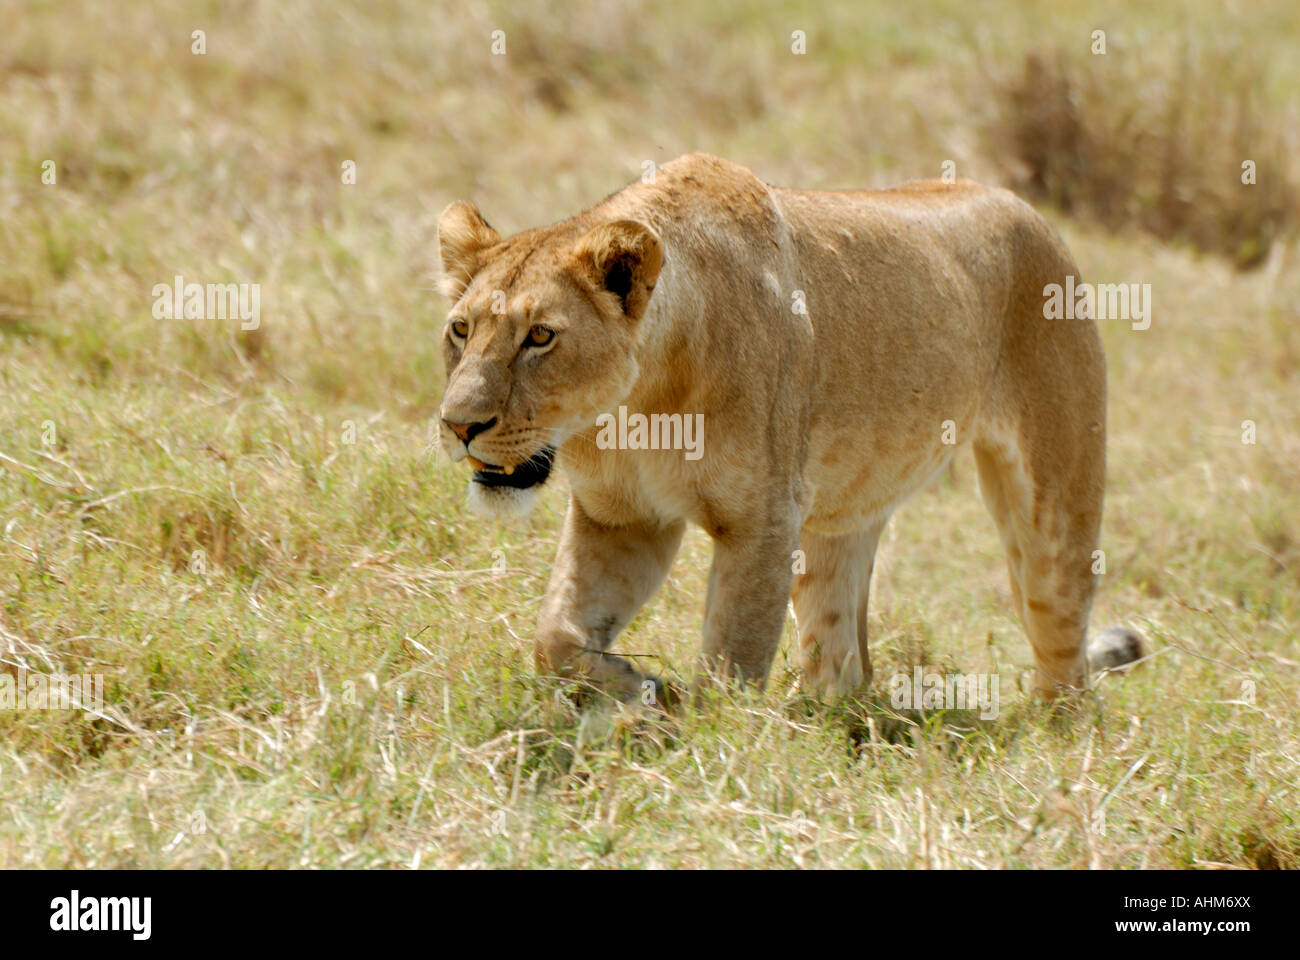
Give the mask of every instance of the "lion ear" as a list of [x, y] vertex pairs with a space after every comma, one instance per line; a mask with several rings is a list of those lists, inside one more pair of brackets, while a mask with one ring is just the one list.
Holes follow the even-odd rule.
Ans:
[[449, 297], [458, 299], [483, 264], [481, 254], [483, 250], [499, 242], [501, 237], [486, 221], [473, 203], [466, 201], [457, 201], [448, 206], [438, 220], [438, 239], [443, 275], [439, 285], [441, 291]]
[[618, 299], [625, 315], [636, 321], [643, 315], [663, 263], [663, 247], [657, 234], [644, 224], [631, 220], [618, 220], [596, 226], [578, 240], [573, 252], [579, 269], [596, 288], [613, 293]]

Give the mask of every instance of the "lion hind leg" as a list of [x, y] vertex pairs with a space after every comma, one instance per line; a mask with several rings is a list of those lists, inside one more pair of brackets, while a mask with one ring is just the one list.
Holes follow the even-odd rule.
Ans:
[[[998, 526], [1006, 552], [1013, 604], [1026, 632], [1035, 659], [1037, 688], [1049, 697], [1064, 689], [1084, 687], [1088, 675], [1084, 640], [1096, 582], [1094, 566], [1101, 519], [1104, 463], [1098, 437], [1073, 456], [1060, 456], [1060, 445], [1051, 454], [1022, 435], [1013, 439], [976, 441], [974, 451], [983, 499]], [[1058, 436], [1054, 440], [1063, 447], [1069, 440]]]

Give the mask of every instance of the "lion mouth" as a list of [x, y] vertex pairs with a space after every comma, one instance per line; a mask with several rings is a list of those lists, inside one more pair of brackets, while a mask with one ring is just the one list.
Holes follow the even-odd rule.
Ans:
[[508, 470], [503, 467], [486, 463], [471, 457], [470, 462], [475, 468], [472, 481], [488, 487], [509, 487], [519, 489], [525, 489], [543, 483], [549, 476], [554, 460], [554, 448], [548, 446], [521, 463]]

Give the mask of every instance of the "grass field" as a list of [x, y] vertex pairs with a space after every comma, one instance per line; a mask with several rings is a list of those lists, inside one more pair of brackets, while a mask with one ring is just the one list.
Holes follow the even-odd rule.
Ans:
[[[531, 636], [566, 496], [556, 483], [530, 520], [509, 528], [467, 514], [464, 471], [434, 451], [443, 303], [435, 292], [435, 218], [451, 199], [472, 198], [503, 234], [569, 215], [678, 154], [704, 149], [744, 163], [770, 182], [808, 187], [878, 186], [942, 171], [1008, 184], [1022, 178], [999, 97], [1030, 52], [1081, 64], [1114, 102], [1190, 87], [1232, 109], [1190, 113], [1163, 134], [1170, 156], [1214, 159], [1212, 197], [1280, 197], [1297, 180], [1300, 14], [1290, 0], [1191, 6], [1066, 3], [754, 4], [742, 10], [678, 0], [514, 11], [512, 4], [193, 2], [0, 4], [0, 670], [104, 675], [103, 711], [0, 710], [0, 867], [1300, 867], [1300, 275], [1293, 223], [1235, 260], [1154, 229], [1142, 215], [1042, 205], [1091, 281], [1151, 283], [1152, 326], [1103, 323], [1111, 382], [1106, 564], [1092, 625], [1132, 622], [1151, 640], [1152, 659], [1059, 714], [1016, 689], [1030, 652], [1011, 610], [1001, 544], [979, 501], [970, 455], [893, 518], [877, 567], [870, 626], [877, 679], [916, 667], [1000, 675], [1000, 714], [892, 712], [887, 696], [823, 706], [800, 695], [786, 637], [769, 685], [667, 720], [633, 719], [599, 706], [582, 715], [532, 677]], [[667, 583], [616, 646], [689, 678], [700, 635], [709, 538], [692, 530]], [[154, 319], [152, 289], [174, 279], [261, 285], [260, 327], [222, 319]], [[1231, 200], [1205, 214], [1237, 245], [1255, 237]], [[1259, 184], [1239, 185], [1240, 162], [1259, 146]], [[1109, 34], [1106, 58], [1085, 59], [1096, 28]], [[505, 31], [506, 54], [492, 55], [492, 31]]]

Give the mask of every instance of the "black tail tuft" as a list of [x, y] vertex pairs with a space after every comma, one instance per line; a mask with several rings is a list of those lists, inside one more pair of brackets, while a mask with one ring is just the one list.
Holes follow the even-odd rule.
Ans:
[[1102, 670], [1119, 668], [1142, 658], [1146, 653], [1146, 644], [1142, 636], [1135, 630], [1126, 626], [1116, 626], [1109, 628], [1089, 639], [1086, 652], [1090, 671], [1094, 672]]

